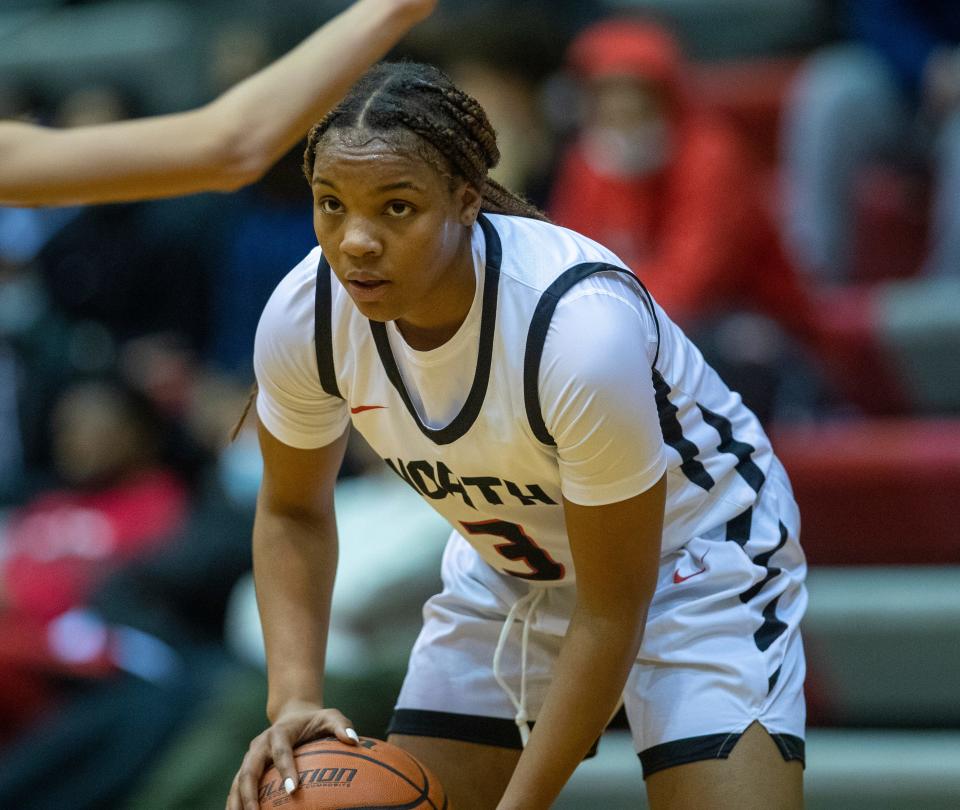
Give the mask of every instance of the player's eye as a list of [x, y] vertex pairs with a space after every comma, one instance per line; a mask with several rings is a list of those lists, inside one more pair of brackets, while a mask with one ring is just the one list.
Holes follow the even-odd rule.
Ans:
[[389, 216], [395, 218], [404, 218], [410, 216], [414, 211], [413, 206], [407, 202], [396, 200], [397, 201], [392, 201], [386, 206], [385, 213]]
[[343, 210], [343, 206], [341, 202], [335, 198], [330, 196], [321, 198], [317, 202], [317, 207], [320, 212], [324, 214], [340, 214]]

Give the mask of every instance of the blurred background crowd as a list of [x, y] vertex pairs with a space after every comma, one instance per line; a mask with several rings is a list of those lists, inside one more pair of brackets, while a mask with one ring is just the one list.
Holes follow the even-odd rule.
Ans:
[[[489, 111], [504, 157], [494, 176], [544, 208], [555, 221], [589, 235], [617, 251], [764, 422], [795, 484], [811, 572], [807, 632], [811, 807], [948, 807], [960, 797], [960, 520], [960, 6], [950, 0], [442, 0], [437, 14], [406, 39], [395, 55], [437, 63]], [[227, 442], [252, 382], [251, 353], [258, 316], [275, 283], [314, 246], [310, 196], [296, 148], [256, 185], [233, 194], [87, 208], [0, 209], [0, 803], [12, 807], [220, 808], [247, 743], [264, 726], [265, 684], [250, 578], [249, 541], [260, 468], [252, 426]], [[333, 0], [4, 0], [0, 5], [0, 116], [73, 126], [188, 108], [204, 102], [270, 61], [345, 6]], [[337, 498], [343, 548], [331, 640], [328, 698], [370, 736], [382, 736], [425, 597], [438, 586], [444, 527], [359, 441], [351, 447]], [[639, 766], [622, 786], [591, 806], [636, 807]]]

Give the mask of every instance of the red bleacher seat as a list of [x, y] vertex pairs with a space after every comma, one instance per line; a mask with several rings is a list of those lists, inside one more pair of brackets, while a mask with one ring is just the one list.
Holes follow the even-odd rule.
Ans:
[[859, 419], [819, 425], [787, 427], [774, 431], [774, 447], [789, 472], [801, 511], [802, 525], [801, 539], [811, 563], [824, 565], [897, 564], [960, 564], [960, 522], [957, 517], [960, 500], [960, 420], [875, 420]]
[[891, 166], [877, 166], [865, 167], [858, 177], [855, 189], [854, 258], [852, 272], [854, 282], [867, 282], [915, 276], [920, 269], [927, 249], [930, 200], [929, 179], [922, 174]]
[[818, 327], [817, 354], [829, 382], [840, 397], [868, 415], [879, 416], [912, 413], [914, 404], [900, 383], [895, 364], [881, 338], [882, 326], [875, 285], [853, 285], [844, 287], [817, 290], [815, 295]]

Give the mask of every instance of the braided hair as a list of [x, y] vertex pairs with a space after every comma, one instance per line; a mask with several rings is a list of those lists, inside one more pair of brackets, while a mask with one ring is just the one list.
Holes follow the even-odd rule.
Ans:
[[[318, 144], [328, 131], [334, 130], [343, 135], [353, 131], [362, 135], [369, 132], [388, 133], [404, 144], [412, 134], [412, 148], [425, 160], [451, 179], [463, 178], [481, 191], [482, 210], [549, 221], [544, 213], [520, 196], [488, 177], [488, 171], [496, 166], [500, 158], [495, 132], [480, 104], [455, 86], [443, 72], [433, 66], [410, 62], [384, 62], [373, 66], [354, 86], [341, 103], [334, 108], [310, 131], [304, 156], [303, 170], [309, 183], [312, 179]], [[237, 437], [256, 397], [257, 388], [255, 384], [241, 416], [231, 431], [231, 441]]]
[[384, 62], [374, 66], [357, 83], [339, 105], [330, 111], [309, 133], [303, 167], [309, 182], [312, 178], [318, 143], [329, 130], [353, 130], [395, 133], [402, 137], [404, 130], [417, 136], [417, 152], [444, 174], [464, 179], [481, 191], [483, 210], [493, 213], [517, 215], [547, 221], [546, 215], [520, 196], [488, 177], [488, 172], [499, 162], [500, 154], [496, 141], [496, 134], [480, 104], [455, 86], [443, 72], [433, 66], [411, 62]]

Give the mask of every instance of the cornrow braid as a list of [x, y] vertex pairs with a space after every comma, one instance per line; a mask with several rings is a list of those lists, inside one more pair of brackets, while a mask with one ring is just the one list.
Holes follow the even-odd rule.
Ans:
[[406, 131], [415, 135], [430, 148], [423, 150], [425, 159], [446, 163], [438, 168], [475, 185], [481, 193], [483, 210], [548, 221], [545, 214], [522, 197], [489, 178], [488, 173], [501, 159], [495, 132], [483, 108], [476, 100], [457, 88], [443, 72], [433, 66], [410, 62], [385, 62], [372, 67], [357, 83], [339, 105], [329, 112], [309, 133], [303, 167], [307, 179], [311, 181], [318, 144], [329, 130], [367, 130], [379, 132]]

